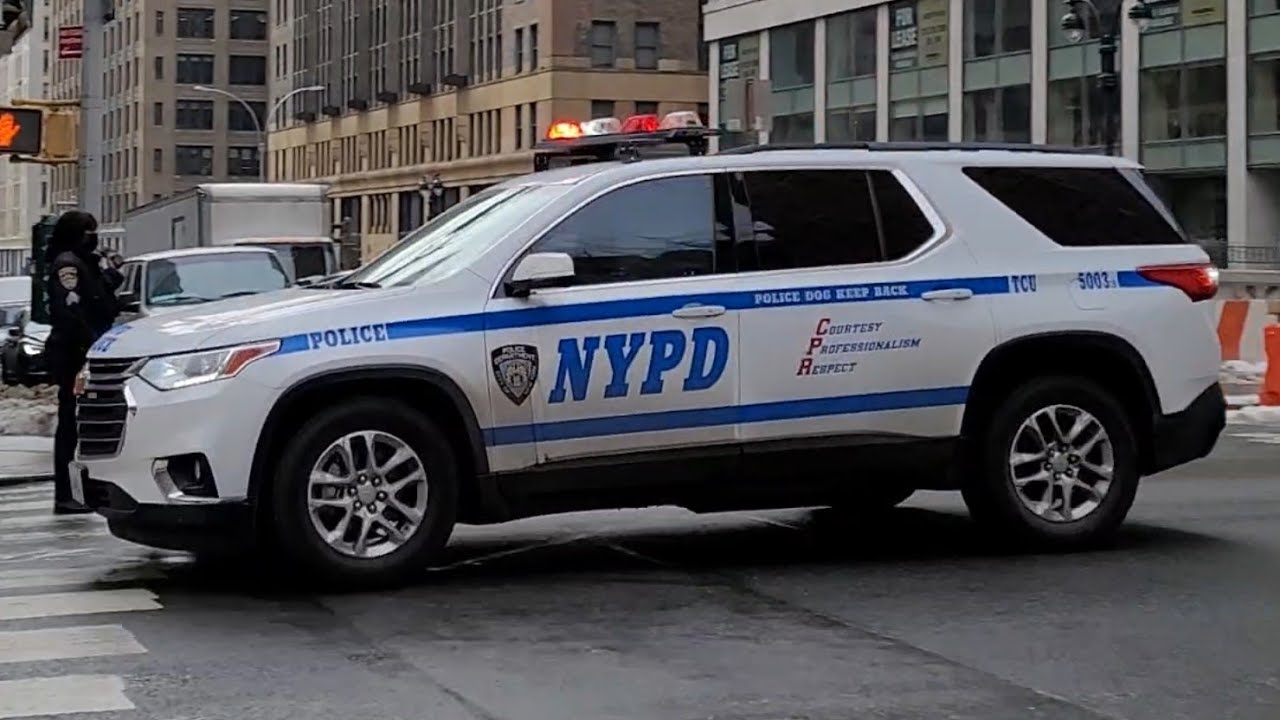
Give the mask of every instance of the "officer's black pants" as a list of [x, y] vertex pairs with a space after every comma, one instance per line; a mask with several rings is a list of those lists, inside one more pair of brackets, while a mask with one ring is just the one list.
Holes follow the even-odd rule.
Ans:
[[55, 501], [71, 500], [69, 464], [74, 458], [78, 437], [76, 421], [76, 396], [74, 392], [75, 379], [85, 360], [82, 354], [55, 347], [47, 349], [52, 377], [58, 388], [58, 412], [54, 446]]

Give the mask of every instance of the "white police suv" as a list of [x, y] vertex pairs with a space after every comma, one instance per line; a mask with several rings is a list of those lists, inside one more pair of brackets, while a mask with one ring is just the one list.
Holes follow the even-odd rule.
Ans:
[[1019, 544], [1071, 549], [1108, 539], [1129, 511], [1141, 477], [1207, 455], [1225, 424], [1216, 339], [1204, 307], [1216, 291], [1216, 272], [1150, 191], [1138, 167], [1122, 159], [1025, 147], [894, 145], [751, 147], [705, 155], [707, 130], [679, 116], [628, 135], [606, 122], [604, 136], [556, 124], [557, 139], [540, 145], [536, 172], [484, 190], [451, 209], [333, 287], [291, 290], [205, 305], [116, 327], [91, 350], [79, 413], [78, 491], [119, 537], [154, 546], [210, 552], [265, 541], [332, 582], [401, 580], [434, 560], [458, 523], [489, 523], [564, 511], [673, 504], [700, 511], [828, 505], [891, 507], [919, 489], [960, 490], [975, 517]]

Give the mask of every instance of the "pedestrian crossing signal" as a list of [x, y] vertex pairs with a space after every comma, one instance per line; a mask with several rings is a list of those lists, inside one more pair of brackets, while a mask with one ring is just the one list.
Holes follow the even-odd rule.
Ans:
[[44, 114], [43, 110], [32, 108], [22, 108], [0, 107], [0, 153], [9, 154], [38, 155], [42, 152], [42, 141]]

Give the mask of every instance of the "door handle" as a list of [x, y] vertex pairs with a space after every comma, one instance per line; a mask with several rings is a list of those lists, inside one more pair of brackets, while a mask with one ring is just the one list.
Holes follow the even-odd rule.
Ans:
[[972, 298], [974, 294], [973, 290], [969, 288], [950, 288], [927, 291], [921, 294], [921, 299], [928, 301], [937, 301], [950, 300], [952, 301], [965, 300]]
[[726, 310], [725, 306], [713, 305], [703, 305], [691, 304], [677, 309], [672, 312], [672, 317], [687, 319], [695, 319], [716, 317], [724, 314]]

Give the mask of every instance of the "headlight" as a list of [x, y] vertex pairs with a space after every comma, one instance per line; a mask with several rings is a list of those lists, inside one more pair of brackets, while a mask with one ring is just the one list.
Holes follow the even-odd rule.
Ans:
[[152, 358], [143, 365], [138, 376], [157, 389], [164, 391], [197, 385], [235, 376], [246, 366], [257, 359], [271, 355], [279, 350], [280, 344], [279, 340], [268, 342], [185, 354]]
[[38, 340], [26, 339], [22, 339], [19, 344], [22, 351], [27, 354], [32, 355], [41, 353], [44, 349], [44, 344]]

